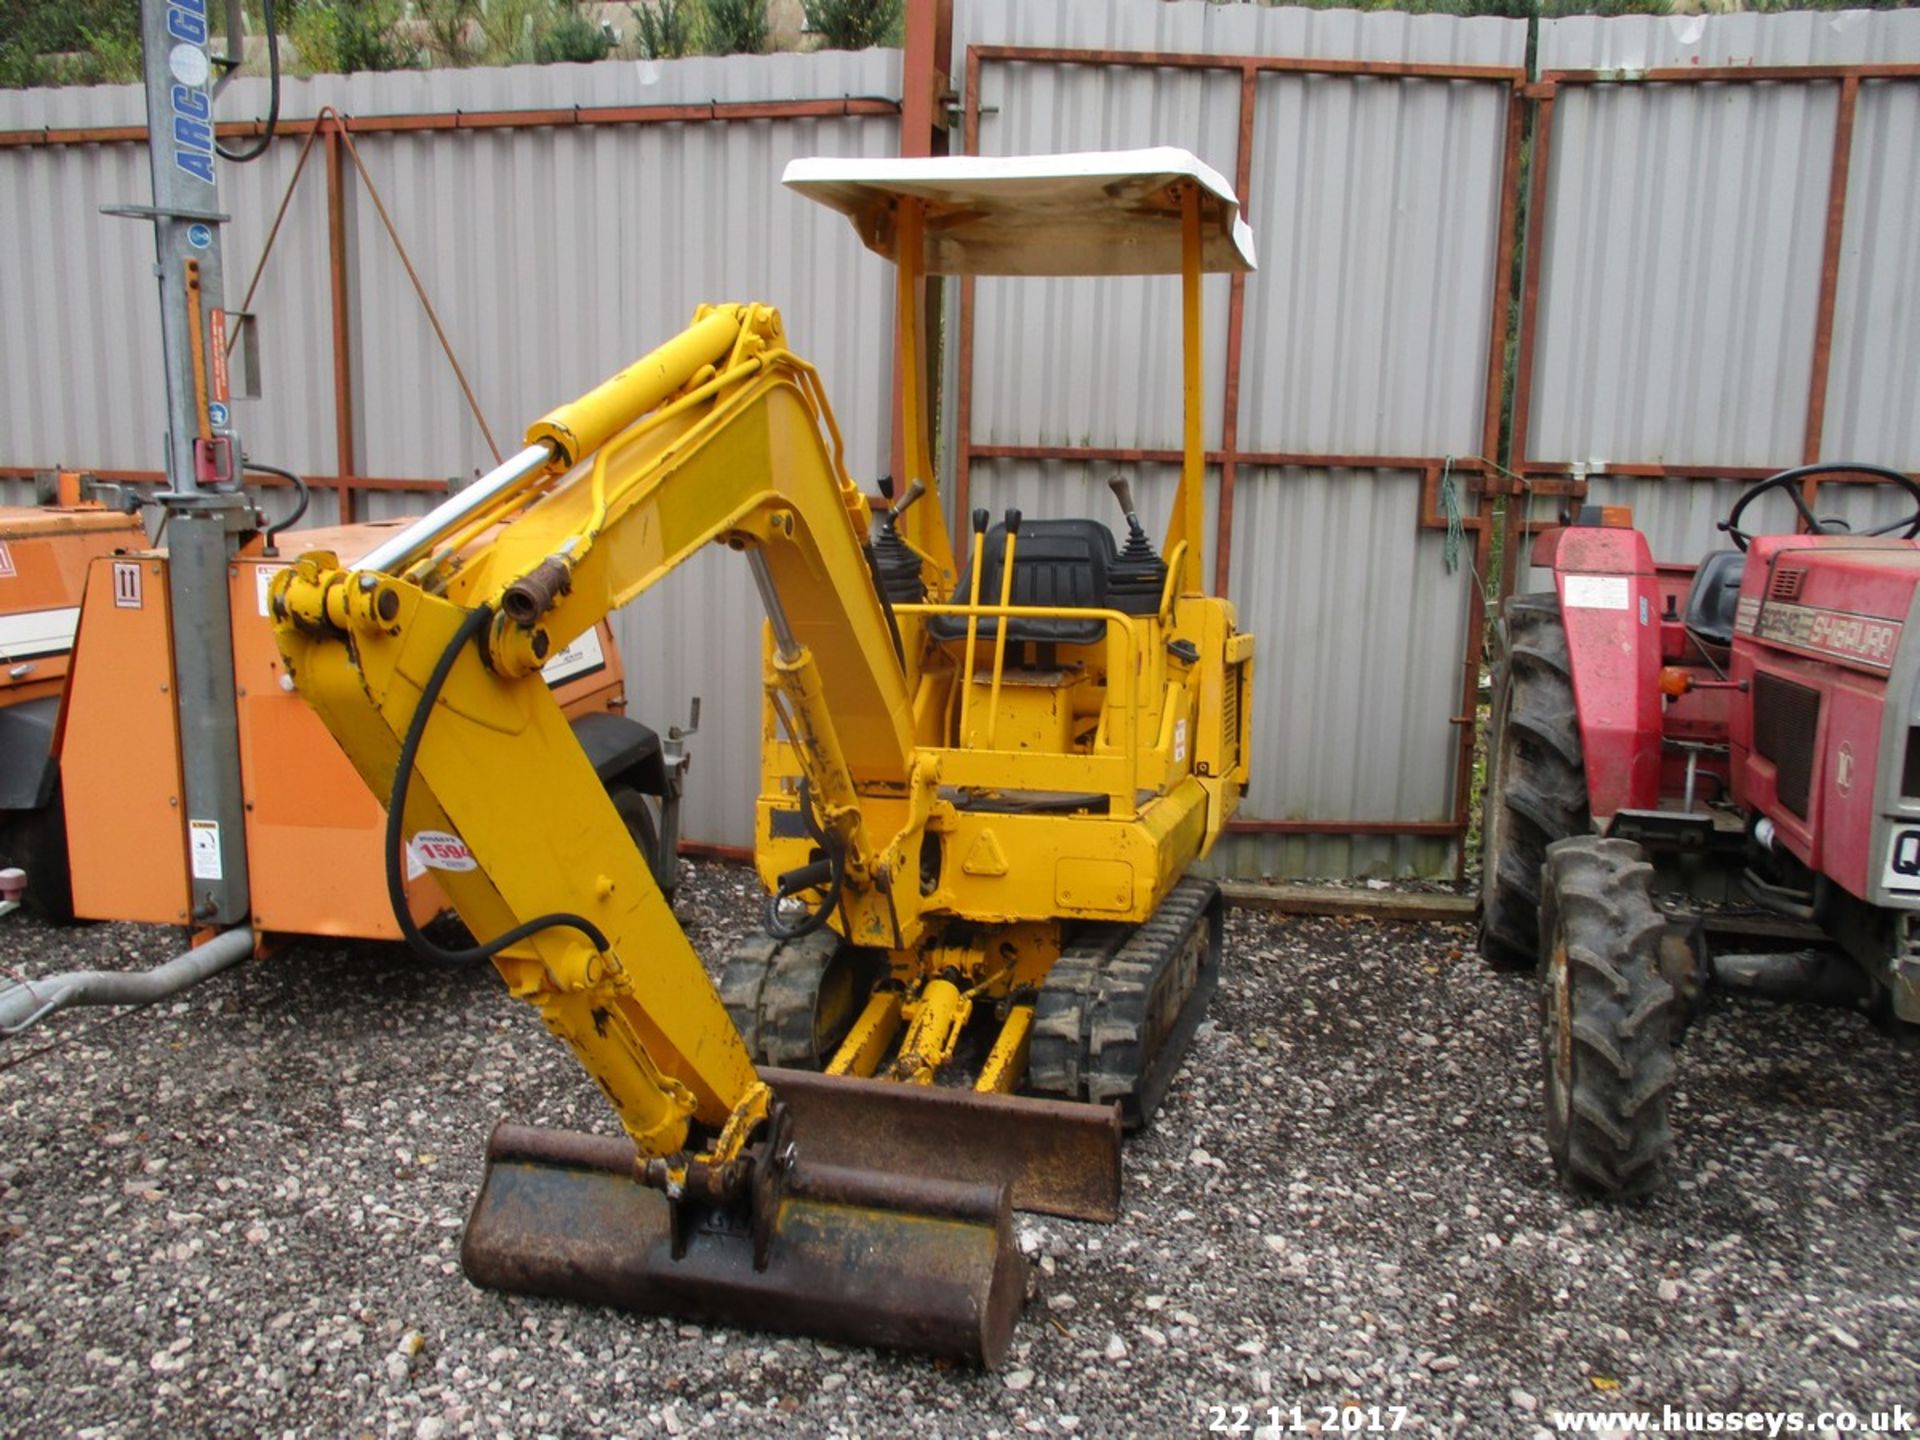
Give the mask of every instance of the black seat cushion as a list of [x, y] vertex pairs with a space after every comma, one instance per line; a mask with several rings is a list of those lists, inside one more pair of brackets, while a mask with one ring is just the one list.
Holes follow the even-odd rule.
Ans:
[[1683, 623], [1688, 630], [1706, 642], [1724, 647], [1731, 646], [1746, 554], [1736, 549], [1709, 553], [1698, 568], [1683, 611]]
[[[1026, 520], [1017, 534], [1010, 604], [1079, 609], [1109, 609], [1108, 575], [1119, 555], [1111, 532], [1105, 524], [1091, 519]], [[1107, 623], [1098, 617], [1084, 620], [1020, 618], [1009, 621], [1007, 637], [1010, 643], [1087, 645], [1102, 641]], [[998, 604], [1006, 538], [1004, 523], [986, 532], [980, 591], [981, 604]], [[964, 639], [968, 627], [965, 616], [941, 615], [929, 619], [929, 634], [941, 641]], [[964, 571], [952, 603], [969, 603], [970, 570]], [[983, 617], [978, 628], [980, 638], [991, 642], [997, 635], [997, 620]]]

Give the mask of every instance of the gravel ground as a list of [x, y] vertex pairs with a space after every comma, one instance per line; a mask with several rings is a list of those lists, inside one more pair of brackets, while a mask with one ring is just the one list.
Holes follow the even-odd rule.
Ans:
[[[1913, 1096], [1920, 1059], [1852, 1014], [1726, 1003], [1693, 1028], [1677, 1097], [1678, 1185], [1638, 1209], [1582, 1208], [1555, 1189], [1537, 1129], [1529, 983], [1486, 973], [1458, 927], [1282, 918], [1234, 911], [1223, 988], [1156, 1125], [1129, 1147], [1125, 1218], [1112, 1228], [1022, 1220], [1036, 1288], [1002, 1374], [477, 1292], [457, 1270], [458, 1232], [496, 1116], [613, 1131], [596, 1090], [488, 973], [426, 970], [394, 947], [304, 947], [222, 977], [154, 1013], [66, 1016], [0, 1055], [0, 1429], [5, 1435], [634, 1436], [724, 1428], [737, 1435], [1203, 1435], [1218, 1404], [1316, 1421], [1321, 1405], [1405, 1406], [1408, 1431], [1530, 1438], [1568, 1409], [1920, 1409], [1920, 1127]], [[150, 963], [172, 952], [171, 934], [121, 925], [50, 931], [17, 915], [0, 922], [0, 960], [16, 973]], [[751, 878], [739, 869], [691, 867], [678, 909], [710, 962], [752, 918]]]

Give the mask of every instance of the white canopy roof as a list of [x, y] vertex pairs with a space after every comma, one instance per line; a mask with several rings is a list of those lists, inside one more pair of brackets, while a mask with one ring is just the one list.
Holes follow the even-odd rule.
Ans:
[[1142, 150], [1013, 157], [941, 157], [912, 159], [804, 158], [789, 162], [782, 182], [803, 195], [847, 214], [868, 249], [898, 260], [893, 201], [908, 195], [926, 201], [924, 270], [933, 274], [1016, 275], [1115, 275], [1180, 274], [1182, 267], [1181, 213], [1172, 188], [1181, 181], [1196, 184], [1200, 193], [1203, 267], [1208, 272], [1252, 271], [1256, 266], [1253, 236], [1228, 181], [1183, 148], [1161, 147]]

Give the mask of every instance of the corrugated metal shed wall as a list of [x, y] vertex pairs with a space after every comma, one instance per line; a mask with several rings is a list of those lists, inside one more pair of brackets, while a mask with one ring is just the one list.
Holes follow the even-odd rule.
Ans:
[[[1507, 92], [1490, 84], [1266, 75], [1257, 80], [1249, 210], [1262, 266], [1248, 283], [1238, 445], [1248, 449], [1336, 454], [1472, 454], [1479, 449]], [[1444, 571], [1441, 534], [1417, 529], [1420, 478], [1412, 473], [1242, 468], [1237, 480], [1230, 590], [1259, 643], [1254, 779], [1244, 814], [1263, 818], [1448, 819], [1453, 750], [1471, 575]], [[1179, 287], [1175, 280], [979, 281], [971, 438], [977, 443], [1179, 447]], [[1134, 0], [1037, 5], [979, 0], [957, 11], [954, 70], [970, 43], [1518, 66], [1525, 60], [1524, 23]], [[1235, 72], [989, 62], [981, 75], [982, 153], [1052, 152], [1161, 143], [1185, 145], [1230, 178], [1235, 170], [1240, 80]], [[1444, 841], [1236, 835], [1216, 851], [1215, 868], [1238, 874], [1438, 873], [1452, 863]], [[977, 501], [1039, 513], [1113, 515], [1102, 484], [1112, 465], [974, 460], [970, 476]], [[1207, 280], [1207, 446], [1220, 446], [1228, 282]], [[1133, 467], [1137, 494], [1151, 522], [1167, 515], [1176, 477], [1169, 467]]]
[[[510, 451], [525, 424], [683, 327], [700, 301], [765, 300], [781, 308], [796, 350], [821, 368], [858, 476], [887, 467], [892, 334], [890, 270], [833, 214], [789, 195], [777, 182], [787, 158], [811, 154], [895, 154], [897, 122], [874, 117], [365, 136], [356, 142], [425, 283], [501, 446]], [[0, 395], [10, 396], [0, 464], [153, 469], [162, 414], [150, 228], [98, 215], [99, 205], [149, 197], [143, 145], [0, 149]], [[750, 844], [758, 729], [759, 607], [744, 565], [715, 552], [616, 618], [635, 716], [661, 726], [682, 717], [692, 694], [706, 700], [684, 821], [690, 839]], [[899, 95], [899, 52], [868, 52], [314, 78], [287, 82], [282, 112], [300, 118], [330, 104], [352, 116]], [[359, 474], [442, 478], [483, 470], [491, 460], [364, 187], [349, 176], [349, 250]], [[235, 409], [251, 454], [311, 473], [336, 473], [324, 168], [317, 149], [302, 178], [253, 307], [261, 322], [266, 400]], [[299, 150], [283, 140], [258, 164], [221, 167], [229, 302], [237, 307]], [[0, 93], [0, 129], [144, 124], [139, 87]], [[362, 519], [412, 513], [428, 495], [373, 494], [360, 497]], [[223, 116], [263, 109], [263, 84], [244, 81], [220, 101]], [[333, 497], [320, 494], [310, 522], [334, 519]]]
[[[1823, 446], [1826, 455], [1872, 459], [1911, 471], [1920, 470], [1920, 289], [1920, 102], [1920, 81], [1863, 82], [1857, 109]], [[1920, 13], [1906, 12], [1874, 17], [1905, 24], [1887, 26], [1877, 58], [1920, 61]]]
[[[1561, 86], [1555, 103], [1528, 458], [1537, 461], [1789, 466], [1802, 459], [1839, 86], [1825, 83]], [[1920, 215], [1920, 82], [1864, 82], [1855, 122], [1822, 455], [1920, 470], [1920, 348], [1920, 254], [1911, 240]], [[1537, 63], [1541, 69], [1920, 62], [1920, 12], [1858, 12], [1569, 19], [1542, 22]], [[1659, 559], [1690, 560], [1722, 541], [1713, 528], [1743, 487], [1727, 482], [1593, 479], [1589, 490], [1598, 503], [1631, 503]], [[1818, 509], [1863, 523], [1905, 512], [1891, 490], [1847, 485], [1824, 487]], [[1785, 504], [1759, 513], [1769, 527], [1791, 523]]]

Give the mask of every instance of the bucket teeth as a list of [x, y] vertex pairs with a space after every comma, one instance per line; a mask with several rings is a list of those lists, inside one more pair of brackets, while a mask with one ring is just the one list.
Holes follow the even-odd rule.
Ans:
[[846, 1343], [922, 1351], [991, 1367], [1003, 1358], [1024, 1296], [1026, 1267], [1013, 1244], [1008, 1187], [823, 1164], [796, 1163], [770, 1217], [763, 1266], [756, 1266], [754, 1225], [732, 1212], [695, 1211], [683, 1232], [684, 1254], [676, 1260], [671, 1207], [664, 1195], [634, 1179], [634, 1150], [628, 1141], [502, 1124], [490, 1140], [487, 1171], [463, 1238], [462, 1265], [470, 1280], [482, 1287], [585, 1301], [721, 1324], [802, 1334]]

